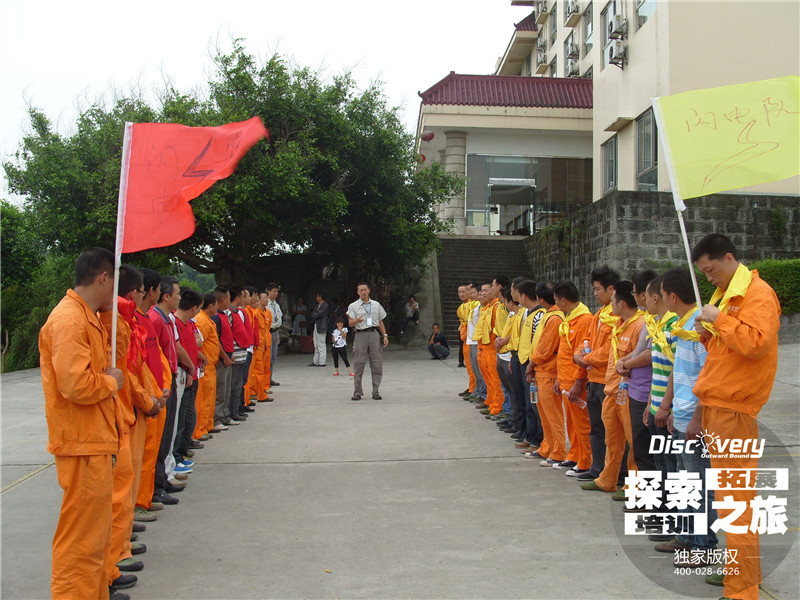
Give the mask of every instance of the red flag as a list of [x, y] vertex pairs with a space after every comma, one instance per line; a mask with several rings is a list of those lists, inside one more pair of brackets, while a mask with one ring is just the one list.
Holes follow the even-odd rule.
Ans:
[[174, 124], [158, 124], [154, 123], [126, 124], [118, 217], [117, 240], [118, 253], [126, 253], [171, 245], [191, 236], [195, 229], [195, 220], [189, 202], [206, 190], [216, 181], [230, 175], [243, 155], [260, 139], [270, 135], [259, 118], [254, 117], [249, 120], [217, 127], [191, 127]]

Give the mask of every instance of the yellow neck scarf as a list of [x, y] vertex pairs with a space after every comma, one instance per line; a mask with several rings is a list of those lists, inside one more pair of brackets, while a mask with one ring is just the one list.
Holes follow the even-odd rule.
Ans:
[[565, 337], [570, 348], [572, 348], [569, 338], [569, 322], [584, 314], [591, 314], [588, 308], [583, 303], [579, 303], [562, 322], [559, 327], [559, 335]]
[[[709, 302], [711, 305], [715, 305], [719, 302], [719, 311], [727, 314], [730, 301], [736, 297], [744, 297], [750, 285], [753, 275], [751, 271], [740, 262], [726, 290], [716, 289]], [[718, 334], [711, 323], [701, 322], [704, 328], [710, 332], [713, 337], [717, 338], [717, 343], [719, 344]]]
[[560, 310], [553, 306], [554, 310], [548, 309], [541, 317], [535, 330], [531, 345], [531, 356], [536, 348], [540, 339], [541, 339], [547, 320], [554, 316], [558, 316], [565, 320], [565, 314]]
[[690, 317], [698, 308], [695, 303], [673, 326], [672, 329], [672, 334], [686, 341], [698, 342], [702, 339], [700, 335], [694, 328], [684, 329], [684, 328]]
[[614, 358], [615, 358], [615, 363], [619, 361], [618, 349], [619, 341], [619, 335], [624, 332], [631, 323], [644, 314], [644, 311], [637, 309], [635, 313], [620, 325], [616, 325], [613, 327], [611, 340]]
[[657, 322], [655, 316], [648, 312], [644, 316], [648, 334], [648, 338], [652, 339], [654, 344], [658, 344], [661, 351], [671, 362], [674, 362], [674, 355], [669, 344], [664, 330], [671, 319], [678, 317], [674, 312], [667, 311]]
[[599, 311], [598, 316], [601, 323], [613, 328], [620, 317], [613, 315], [612, 311], [611, 304], [608, 304]]

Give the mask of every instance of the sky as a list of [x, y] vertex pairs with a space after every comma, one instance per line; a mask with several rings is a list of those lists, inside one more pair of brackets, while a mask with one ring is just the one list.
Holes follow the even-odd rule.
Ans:
[[[103, 99], [110, 100], [114, 89], [124, 94], [135, 88], [150, 94], [163, 86], [167, 77], [177, 89], [189, 91], [204, 84], [213, 68], [211, 57], [217, 47], [229, 51], [232, 37], [242, 38], [247, 52], [264, 58], [277, 52], [328, 77], [351, 70], [361, 88], [376, 80], [382, 81], [391, 106], [402, 106], [401, 118], [411, 132], [415, 129], [420, 100], [418, 95], [452, 71], [467, 74], [490, 74], [510, 41], [514, 26], [531, 12], [530, 8], [511, 6], [510, 0], [406, 0], [402, 1], [322, 0], [237, 0], [233, 2], [146, 0], [130, 3], [89, 0], [74, 2], [34, 0], [0, 2], [0, 151], [3, 164], [12, 159], [27, 128], [26, 106], [30, 104], [44, 111], [61, 133], [70, 133], [79, 110]], [[3, 173], [0, 196], [12, 200]]]

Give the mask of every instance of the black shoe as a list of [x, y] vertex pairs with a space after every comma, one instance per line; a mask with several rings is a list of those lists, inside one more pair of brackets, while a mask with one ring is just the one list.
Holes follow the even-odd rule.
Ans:
[[176, 505], [179, 501], [178, 499], [171, 496], [165, 491], [161, 490], [162, 491], [156, 491], [153, 496], [153, 501], [156, 502], [156, 501], [166, 505]]
[[216, 427], [213, 428], [209, 430], [209, 434], [214, 434], [219, 433], [223, 430], [221, 430]]
[[134, 521], [132, 531], [137, 533], [146, 531], [146, 525], [142, 523]]
[[125, 593], [117, 591], [114, 587], [109, 586], [109, 600], [130, 600], [130, 596]]
[[142, 554], [146, 552], [147, 548], [145, 544], [139, 543], [141, 544], [132, 545], [131, 550], [131, 554], [134, 555]]
[[138, 578], [136, 575], [122, 574], [112, 581], [112, 587], [116, 589], [124, 589], [132, 587], [137, 584]]
[[382, 396], [378, 393], [374, 393], [372, 396], [373, 399], [376, 400], [382, 400]]
[[249, 406], [245, 406], [245, 407], [240, 408], [240, 412], [252, 413], [255, 412], [255, 409], [254, 409]]
[[[177, 486], [167, 482], [164, 489], [164, 494], [168, 495], [181, 492], [186, 488], [179, 486]], [[155, 500], [155, 494], [154, 497]]]
[[232, 419], [233, 421], [242, 422], [247, 420], [247, 416], [245, 415], [239, 415], [232, 417]]
[[511, 436], [510, 437], [515, 440], [521, 440], [522, 436], [521, 433], [517, 432], [518, 433], [511, 434]]
[[470, 393], [469, 389], [466, 389], [466, 390], [458, 394], [458, 396], [463, 397], [464, 397], [470, 394]]
[[361, 399], [361, 395], [357, 394], [354, 394], [351, 398], [352, 401], [358, 401]]
[[460, 368], [465, 368], [466, 366], [465, 364], [461, 363], [460, 362], [457, 366]]
[[200, 449], [204, 448], [204, 444], [201, 443], [194, 440], [193, 439], [189, 445], [190, 449]]
[[139, 561], [132, 558], [128, 558], [121, 561], [117, 563], [117, 568], [122, 572], [141, 571], [144, 567], [142, 561]]
[[134, 542], [138, 540], [138, 535], [135, 533], [131, 533], [130, 538], [130, 542]]
[[306, 366], [310, 367], [315, 367], [318, 365], [315, 363], [311, 363]]
[[270, 386], [278, 386], [281, 384], [275, 381], [271, 380], [270, 382]]

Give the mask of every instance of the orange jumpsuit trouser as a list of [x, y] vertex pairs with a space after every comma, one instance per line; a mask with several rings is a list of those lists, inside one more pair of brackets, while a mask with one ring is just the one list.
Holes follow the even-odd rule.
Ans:
[[478, 362], [480, 370], [487, 388], [487, 398], [485, 403], [489, 408], [491, 414], [496, 415], [501, 412], [504, 401], [504, 395], [502, 391], [502, 386], [496, 366], [496, 350], [493, 342], [489, 344], [479, 344], [478, 349]]
[[58, 482], [63, 491], [61, 510], [57, 527], [53, 538], [52, 555], [51, 598], [55, 600], [94, 599], [108, 599], [107, 562], [111, 538], [113, 480], [112, 455], [91, 455], [87, 456], [56, 456], [55, 460]]
[[[744, 600], [759, 600], [759, 587], [762, 579], [760, 560], [760, 545], [758, 533], [754, 533], [748, 530], [745, 534], [726, 533], [726, 545], [728, 550], [734, 550], [738, 569], [738, 574], [729, 574], [724, 576], [724, 596]], [[722, 439], [759, 439], [756, 417], [716, 407], [702, 406], [702, 426], [705, 431], [712, 431]], [[752, 509], [749, 502], [756, 496], [755, 490], [716, 490], [714, 499], [719, 502], [726, 496], [732, 496], [735, 502], [743, 502], [747, 506], [746, 510], [733, 521], [731, 525], [749, 527], [752, 520]], [[745, 468], [754, 469], [758, 467], [758, 458], [747, 456], [743, 458], [716, 458], [711, 452], [710, 460], [712, 468], [723, 469]], [[719, 518], [725, 518], [734, 510], [717, 508]]]
[[244, 396], [246, 405], [253, 404], [250, 400], [254, 395], [257, 401], [264, 401], [266, 398], [266, 388], [263, 383], [263, 375], [265, 359], [265, 349], [264, 345], [260, 344], [254, 350], [248, 375], [247, 384], [245, 385]]
[[605, 397], [602, 410], [602, 418], [605, 428], [606, 453], [604, 466], [603, 470], [595, 481], [596, 485], [605, 491], [612, 492], [616, 491], [621, 466], [621, 462], [624, 455], [626, 442], [630, 445], [628, 456], [628, 468], [631, 472], [636, 470], [633, 454], [632, 431], [629, 409], [626, 403], [618, 406], [615, 395]]
[[107, 560], [108, 585], [121, 574], [116, 564], [124, 553], [126, 548], [126, 543], [130, 544], [132, 513], [133, 508], [130, 504], [131, 496], [131, 488], [134, 480], [131, 447], [131, 431], [120, 433], [119, 450], [116, 455], [116, 462], [113, 471], [112, 520], [110, 554]]
[[154, 491], [154, 482], [156, 462], [166, 418], [166, 407], [160, 411], [156, 417], [146, 419], [146, 427], [145, 442], [142, 462], [141, 473], [136, 500], [136, 506], [148, 509], [152, 506], [152, 499]]
[[468, 389], [470, 393], [474, 393], [476, 382], [476, 378], [469, 356], [469, 345], [467, 345], [466, 338], [467, 326], [463, 324], [460, 327], [460, 336], [464, 346], [465, 358], [464, 362], [468, 373], [468, 381], [469, 379]]
[[[267, 342], [264, 347], [264, 352], [263, 371], [258, 382], [259, 388], [264, 390], [265, 394], [270, 390], [271, 372], [271, 365], [270, 361], [271, 353], [271, 338], [268, 338]], [[267, 399], [265, 395], [265, 401]]]
[[197, 420], [195, 429], [193, 433], [192, 438], [196, 440], [208, 433], [209, 429], [213, 427], [213, 414], [215, 406], [216, 394], [216, 363], [214, 364], [208, 364], [205, 369], [204, 376], [198, 379], [198, 390], [196, 396], [196, 402]]
[[132, 532], [133, 522], [133, 513], [135, 506], [140, 482], [146, 433], [146, 418], [143, 412], [138, 412], [136, 422], [131, 429], [130, 445], [131, 447], [131, 460], [133, 476], [133, 480], [130, 490], [130, 510], [128, 515], [127, 528], [127, 534], [123, 551], [116, 562], [132, 557], [131, 548], [130, 536]]
[[549, 375], [537, 375], [536, 378], [538, 399], [537, 406], [543, 430], [543, 439], [538, 451], [543, 456], [560, 462], [566, 459], [566, 437], [564, 429], [564, 419], [563, 402], [561, 396], [556, 396], [553, 387], [556, 378]]
[[[567, 460], [576, 462], [578, 469], [585, 470], [590, 468], [592, 461], [590, 438], [591, 425], [587, 408], [581, 408], [564, 397], [564, 402], [570, 447]], [[585, 385], [579, 398], [585, 402], [587, 398], [587, 393]], [[570, 389], [574, 382], [566, 382], [562, 383], [564, 389]]]

